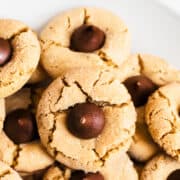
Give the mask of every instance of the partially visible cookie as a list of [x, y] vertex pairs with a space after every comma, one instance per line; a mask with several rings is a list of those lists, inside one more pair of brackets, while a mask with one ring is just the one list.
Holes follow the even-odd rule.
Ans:
[[18, 173], [6, 164], [1, 161], [0, 162], [0, 179], [3, 180], [22, 180]]
[[128, 154], [115, 152], [115, 153], [110, 155], [109, 159], [105, 162], [104, 167], [97, 172], [92, 173], [92, 172], [85, 172], [78, 170], [71, 170], [67, 168], [63, 169], [57, 166], [54, 166], [49, 169], [45, 175], [43, 180], [50, 180], [54, 179], [63, 180], [72, 180], [85, 178], [84, 179], [88, 178], [87, 179], [93, 178], [91, 179], [106, 180], [118, 180], [122, 179], [131, 180], [138, 180], [138, 176], [133, 164], [127, 155]]
[[42, 51], [41, 62], [46, 71], [53, 77], [57, 77], [63, 73], [72, 69], [93, 67], [96, 66], [100, 67], [104, 66], [108, 67], [111, 66], [116, 67], [122, 64], [123, 61], [126, 60], [129, 55], [130, 49], [130, 39], [129, 30], [121, 19], [117, 16], [106, 10], [98, 8], [93, 7], [86, 7], [84, 8], [78, 8], [66, 11], [60, 14], [56, 17], [50, 21], [40, 34], [40, 38], [42, 46]]
[[180, 71], [178, 70], [174, 67], [169, 64], [165, 59], [158, 57], [154, 55], [146, 54], [138, 53], [140, 54], [136, 54], [129, 56], [129, 57], [120, 67], [119, 73], [119, 77], [121, 81], [125, 81], [127, 78], [132, 77], [138, 75], [143, 75], [147, 77], [156, 84], [160, 86], [167, 84], [173, 81], [180, 81]]
[[55, 179], [62, 180], [66, 180], [70, 179], [72, 171], [71, 169], [67, 168], [62, 168], [57, 165], [53, 165], [55, 166], [50, 167], [44, 175], [43, 180], [50, 180]]
[[148, 130], [147, 126], [145, 122], [145, 113], [144, 106], [138, 108], [136, 108], [137, 114], [136, 131], [134, 137], [133, 135], [133, 140], [129, 150], [128, 151], [129, 155], [135, 160], [139, 162], [144, 162], [148, 160], [153, 156], [160, 150], [158, 146], [155, 143], [149, 133]]
[[31, 113], [32, 104], [30, 96], [31, 96], [31, 90], [28, 88], [24, 88], [19, 91], [6, 99], [6, 108], [7, 112], [5, 120], [3, 122], [3, 131], [1, 128], [0, 139], [1, 139], [0, 144], [0, 159], [8, 164], [19, 172], [24, 173], [31, 173], [35, 171], [40, 170], [47, 167], [53, 163], [53, 160], [48, 154], [41, 144], [38, 136], [35, 118], [32, 112]]
[[145, 54], [136, 54], [129, 57], [122, 65], [119, 71], [118, 75], [120, 80], [124, 83], [128, 90], [136, 107], [137, 114], [138, 116], [136, 126], [136, 132], [133, 138], [133, 142], [129, 150], [130, 156], [137, 161], [143, 162], [148, 160], [157, 153], [159, 149], [157, 145], [153, 141], [150, 134], [149, 134], [147, 126], [145, 122], [145, 116], [144, 107], [146, 104], [149, 96], [157, 89], [162, 86], [174, 81], [180, 81], [180, 71], [179, 71], [172, 67], [163, 59], [156, 56]]
[[177, 159], [180, 161], [180, 144], [179, 140], [180, 134], [180, 119], [179, 115], [180, 109], [179, 110], [180, 104], [180, 83], [171, 83], [167, 85], [160, 88], [150, 97], [146, 106], [146, 122], [150, 131], [151, 134], [155, 142], [159, 144], [168, 154]]
[[0, 98], [6, 97], [14, 93], [23, 87], [23, 86], [29, 79], [35, 70], [38, 64], [40, 56], [40, 47], [39, 42], [36, 35], [35, 34], [28, 26], [21, 22], [16, 20], [8, 19], [0, 19], [0, 56]]
[[180, 178], [180, 162], [179, 162], [164, 154], [160, 154], [156, 156], [153, 159], [147, 163], [143, 170], [141, 174], [141, 180], [179, 180]]
[[35, 84], [40, 82], [46, 79], [47, 77], [47, 75], [43, 68], [42, 69], [41, 65], [38, 65], [36, 69], [32, 75], [28, 82], [28, 84]]
[[31, 89], [29, 88], [23, 88], [14, 94], [10, 96], [5, 99], [6, 113], [7, 114], [18, 109], [28, 109], [28, 108], [31, 104], [32, 103], [31, 100]]
[[114, 150], [121, 151], [127, 151], [130, 145], [132, 137], [135, 131], [136, 113], [129, 94], [123, 84], [109, 72], [94, 68], [93, 69], [87, 68], [89, 69], [82, 69], [70, 71], [62, 77], [61, 76], [52, 82], [44, 92], [38, 106], [37, 113], [37, 120], [40, 137], [43, 144], [51, 155], [58, 161], [73, 169], [81, 169], [92, 172], [96, 171], [104, 165], [110, 155]]

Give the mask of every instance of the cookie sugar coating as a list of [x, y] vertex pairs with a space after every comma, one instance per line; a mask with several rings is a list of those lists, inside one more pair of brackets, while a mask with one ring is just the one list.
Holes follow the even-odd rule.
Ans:
[[[5, 133], [5, 131], [1, 129], [0, 138], [1, 139], [0, 144], [0, 159], [12, 167], [19, 172], [26, 173], [31, 173], [33, 172], [47, 167], [53, 163], [53, 159], [50, 157], [41, 144], [37, 138], [34, 140], [29, 142], [17, 144], [7, 136], [9, 135]], [[28, 107], [32, 103], [30, 98], [31, 94], [31, 92], [29, 88], [24, 88], [19, 91], [11, 96], [5, 99], [6, 103], [6, 110], [7, 114], [10, 114], [14, 112], [18, 109], [20, 109], [23, 113], [22, 109], [24, 108], [27, 112]], [[4, 119], [2, 123], [5, 127]], [[23, 135], [22, 133], [26, 133], [21, 131], [20, 134]], [[28, 131], [28, 135], [29, 137], [29, 133]], [[17, 140], [17, 137], [13, 137], [16, 138]]]
[[[106, 10], [101, 9], [97, 8], [78, 8], [70, 10], [60, 14], [49, 22], [40, 35], [41, 42], [42, 46], [42, 51], [41, 62], [44, 67], [47, 71], [52, 77], [57, 77], [61, 74], [73, 68], [85, 67], [102, 66], [117, 66], [121, 64], [129, 55], [130, 49], [130, 37], [129, 32], [126, 26], [119, 17]], [[74, 31], [82, 25], [91, 25], [96, 27], [100, 29], [105, 35], [105, 39], [103, 45], [98, 49], [92, 52], [88, 53], [82, 52], [78, 52], [71, 49], [71, 37]], [[91, 43], [97, 42], [97, 36]], [[85, 49], [92, 49], [90, 45]], [[98, 36], [98, 42], [99, 40], [99, 35]]]
[[157, 142], [168, 154], [177, 159], [180, 161], [180, 152], [179, 154], [180, 144], [179, 140], [180, 132], [180, 119], [179, 115], [180, 99], [180, 83], [172, 83], [162, 87], [158, 90], [150, 97], [146, 106], [146, 122], [148, 126], [150, 132], [155, 142]]
[[[38, 128], [41, 140], [43, 144], [54, 158], [69, 167], [76, 169], [82, 169], [86, 171], [96, 171], [103, 166], [105, 162], [113, 151], [126, 151], [130, 144], [133, 133], [134, 135], [136, 115], [134, 107], [130, 99], [130, 97], [125, 87], [109, 72], [100, 70], [99, 68], [95, 68], [91, 69], [79, 69], [78, 71], [74, 70], [61, 77], [60, 77], [53, 81], [43, 94], [38, 106], [37, 115]], [[75, 105], [75, 104], [87, 102], [88, 100], [100, 107], [103, 111], [105, 119], [105, 126], [101, 134], [96, 138], [85, 140], [76, 137], [70, 133], [66, 126], [66, 120], [69, 109]], [[87, 75], [85, 79], [82, 75], [86, 73]]]
[[[103, 167], [99, 170], [99, 173], [103, 176], [104, 180], [117, 180], [121, 179], [132, 180], [138, 180], [138, 176], [136, 171], [131, 160], [129, 158], [125, 153], [113, 152], [105, 163]], [[57, 166], [54, 166], [50, 168], [49, 169], [45, 175], [43, 180], [49, 180], [57, 178], [64, 180], [65, 179], [71, 179], [71, 177], [75, 171], [71, 170], [67, 168], [63, 170]], [[83, 173], [82, 171], [81, 174]]]
[[22, 179], [17, 172], [10, 167], [6, 164], [1, 161], [0, 162], [0, 179], [3, 180], [22, 180]]
[[27, 26], [21, 22], [17, 21], [18, 20], [6, 19], [0, 19], [0, 38], [2, 38], [6, 40], [8, 40], [12, 47], [12, 52], [8, 62], [3, 65], [0, 66], [0, 98], [6, 97], [14, 93], [22, 87], [28, 80], [31, 76], [32, 74], [35, 70], [39, 60], [40, 54], [40, 46], [37, 38], [34, 32]]
[[[174, 159], [170, 157], [167, 155], [163, 154], [159, 154], [149, 161], [144, 168], [141, 174], [140, 180], [171, 180], [167, 178], [172, 174], [170, 173], [172, 173], [177, 170], [180, 170], [180, 163]], [[180, 178], [179, 176], [178, 180]]]

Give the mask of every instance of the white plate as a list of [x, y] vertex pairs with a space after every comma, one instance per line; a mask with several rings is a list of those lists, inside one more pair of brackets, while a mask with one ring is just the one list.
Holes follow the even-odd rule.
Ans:
[[132, 52], [139, 52], [155, 54], [165, 58], [175, 66], [180, 68], [180, 17], [160, 4], [153, 0], [27, 0], [29, 1], [23, 0], [5, 0], [1, 2], [0, 13], [0, 17], [4, 17], [15, 18], [23, 21], [30, 25], [34, 29], [39, 31], [48, 20], [63, 10], [74, 7], [81, 6], [88, 6], [86, 5], [102, 7], [109, 9], [116, 13], [125, 21], [129, 28], [131, 32], [132, 36]]

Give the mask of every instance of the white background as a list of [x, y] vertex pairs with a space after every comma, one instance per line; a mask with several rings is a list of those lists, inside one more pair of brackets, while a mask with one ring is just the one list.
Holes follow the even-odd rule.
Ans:
[[159, 3], [161, 3], [167, 7], [171, 10], [178, 14], [179, 16], [180, 14], [180, 0], [157, 0], [161, 2]]
[[[132, 52], [139, 52], [155, 54], [165, 58], [172, 64], [180, 69], [180, 16], [177, 15], [180, 14], [180, 0], [115, 0], [9, 0], [3, 1], [1, 0], [0, 13], [0, 17], [9, 18], [13, 18], [21, 20], [26, 23], [34, 29], [38, 31], [54, 16], [63, 10], [74, 7], [81, 6], [88, 6], [86, 5], [94, 6], [103, 7], [111, 10], [118, 14], [126, 23], [131, 31], [132, 37]], [[158, 2], [163, 1], [169, 8]]]

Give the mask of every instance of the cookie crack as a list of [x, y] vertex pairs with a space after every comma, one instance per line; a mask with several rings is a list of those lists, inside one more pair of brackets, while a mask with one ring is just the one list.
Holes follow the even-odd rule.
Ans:
[[[54, 104], [55, 105], [57, 105], [60, 100], [61, 100], [63, 92], [65, 88], [66, 87], [70, 87], [70, 86], [65, 79], [66, 78], [62, 78], [63, 87], [61, 89], [59, 93], [59, 96]], [[50, 97], [50, 94], [49, 95]]]
[[63, 92], [66, 86], [67, 87], [66, 85], [65, 87], [65, 83], [64, 85], [60, 90], [59, 95], [55, 103], [53, 104], [56, 105], [57, 105], [60, 100], [61, 100]]
[[55, 46], [65, 48], [69, 48], [65, 46], [64, 46], [59, 42], [57, 42], [50, 40], [47, 41], [40, 39], [41, 44], [43, 44], [42, 51], [43, 52], [44, 52], [52, 46]]
[[157, 91], [159, 96], [164, 99], [167, 100], [168, 106], [170, 107], [171, 106], [170, 101], [159, 89], [158, 91]]
[[125, 145], [130, 139], [131, 138], [127, 138], [124, 142], [120, 142], [120, 143], [115, 146], [117, 147], [113, 147], [108, 150], [105, 154], [105, 155], [100, 158], [102, 160], [105, 162], [106, 160], [106, 158], [107, 160], [109, 156], [116, 151], [120, 151], [121, 148], [127, 146]]
[[112, 59], [108, 57], [108, 56], [103, 50], [99, 50], [97, 53], [97, 54], [101, 60], [102, 60], [105, 65], [111, 67], [115, 69], [118, 68], [118, 65], [114, 63]]
[[97, 80], [95, 80], [92, 86], [95, 87], [96, 85], [99, 81], [100, 80], [103, 73], [102, 71], [101, 71], [98, 76]]
[[71, 20], [69, 16], [68, 15], [67, 20], [68, 26], [67, 24], [67, 29], [71, 28]]
[[[171, 104], [170, 99], [164, 95], [161, 91], [158, 91], [160, 97], [161, 97], [167, 100], [167, 102], [170, 110], [171, 108], [170, 109]], [[171, 110], [171, 114], [173, 119], [174, 124], [176, 122], [176, 116], [173, 111], [174, 110]], [[174, 126], [173, 124], [173, 129], [174, 127]], [[171, 124], [171, 121], [170, 122]]]
[[28, 32], [29, 28], [28, 30], [28, 27], [24, 27], [22, 28], [18, 31], [13, 34], [12, 35], [10, 38], [10, 40], [12, 40], [17, 36], [18, 36], [23, 33]]
[[163, 143], [163, 140], [165, 137], [171, 134], [174, 134], [174, 132], [175, 131], [171, 130], [167, 132], [161, 136], [159, 140], [162, 141], [162, 143], [163, 147], [165, 143]]
[[[47, 145], [48, 147], [49, 145], [50, 149], [54, 152], [52, 152], [55, 157], [56, 157], [57, 153], [57, 151], [55, 147], [54, 148], [50, 146], [52, 145], [51, 144], [53, 141], [53, 135], [56, 130], [56, 123], [55, 114], [54, 116], [54, 120], [53, 125], [51, 129], [49, 129], [49, 133]], [[53, 111], [52, 114], [54, 114]]]
[[[101, 78], [104, 73], [105, 72], [111, 73], [107, 70], [105, 70], [103, 71], [101, 71], [98, 76], [97, 80], [95, 80], [92, 86], [93, 87], [95, 87], [101, 79]], [[110, 85], [112, 83], [116, 80], [113, 76], [111, 79], [100, 84], [102, 85], [106, 85], [106, 84]]]
[[[154, 116], [160, 113], [163, 109], [162, 108], [158, 110], [156, 111], [157, 110], [153, 110], [149, 115], [149, 116], [150, 121], [146, 124], [148, 124], [148, 128], [149, 130], [152, 128], [150, 128], [152, 125], [152, 121], [151, 123], [152, 119], [152, 116]], [[170, 120], [163, 117], [163, 120], [168, 121], [171, 125], [171, 130], [167, 132], [166, 132], [160, 137], [159, 138], [160, 141], [167, 135], [170, 133], [173, 133], [174, 132], [173, 128], [174, 130], [174, 125], [173, 124]]]
[[[167, 135], [168, 137], [168, 135], [176, 133], [176, 128], [174, 124], [176, 121], [176, 117], [172, 110], [171, 111], [171, 115], [173, 122], [172, 121], [168, 119], [163, 117], [163, 120], [168, 121], [170, 123], [171, 127], [171, 129], [167, 132], [166, 132], [160, 137], [159, 138], [158, 142], [157, 140], [153, 138], [158, 144], [160, 140], [160, 145], [166, 150], [164, 141], [164, 137], [165, 139]], [[159, 96], [160, 97], [167, 101], [167, 103], [170, 110], [171, 108], [170, 109], [171, 104], [169, 98], [167, 98], [159, 89], [157, 92]], [[150, 119], [152, 119], [153, 114], [154, 115], [152, 111], [149, 116]], [[154, 114], [157, 114], [163, 110], [164, 109], [160, 109]], [[180, 149], [178, 150], [171, 149], [171, 151], [176, 152], [178, 152]], [[148, 122], [149, 127], [152, 126], [151, 120], [149, 123]]]
[[19, 144], [16, 149], [15, 156], [14, 154], [13, 162], [11, 166], [13, 168], [15, 168], [18, 164], [18, 159], [20, 155], [20, 153], [22, 150], [22, 149]]
[[90, 17], [90, 14], [89, 16], [86, 8], [84, 8], [83, 11], [84, 15], [83, 24], [88, 24], [88, 21]]
[[[168, 72], [161, 70], [163, 69], [159, 69], [155, 71], [152, 72], [155, 73], [159, 73], [162, 75], [158, 78], [163, 82], [161, 83], [167, 83], [167, 82], [164, 78], [164, 76], [165, 78]], [[140, 69], [140, 73], [143, 74], [144, 74], [144, 72], [145, 68], [143, 59], [139, 53], [138, 55], [138, 61]]]
[[7, 175], [11, 174], [10, 170], [6, 170], [0, 174], [0, 178], [3, 178]]
[[129, 102], [125, 102], [120, 104], [111, 104], [110, 102], [106, 101], [97, 101], [93, 100], [93, 98], [85, 91], [84, 90], [80, 84], [80, 83], [76, 81], [73, 83], [77, 85], [77, 86], [83, 94], [87, 97], [86, 100], [87, 101], [95, 104], [101, 107], [107, 106], [116, 107], [121, 107], [127, 104]]
[[87, 98], [86, 100], [89, 101], [87, 100], [92, 100], [92, 97], [85, 91], [84, 91], [82, 87], [78, 81], [74, 81], [74, 85], [75, 83], [76, 85], [79, 89]]
[[[71, 82], [76, 85], [82, 93], [83, 94], [86, 96], [86, 101], [89, 102], [96, 104], [97, 106], [104, 107], [104, 106], [115, 107], [122, 108], [122, 107], [130, 104], [131, 102], [131, 100], [127, 101], [128, 102], [123, 102], [120, 104], [113, 104], [107, 101], [97, 101], [93, 100], [93, 98], [86, 92], [78, 81], [73, 81], [75, 82]], [[65, 77], [61, 79], [63, 80], [62, 81], [65, 87], [69, 87], [71, 86], [68, 82]], [[64, 89], [64, 86], [61, 90], [59, 98], [58, 98], [54, 104], [56, 104], [54, 105], [58, 104], [58, 102], [62, 97], [62, 93]], [[74, 107], [73, 106], [69, 106], [68, 109], [65, 109], [62, 111], [66, 111], [70, 108]], [[98, 82], [99, 81], [99, 77], [94, 83], [94, 84]], [[113, 80], [112, 80], [111, 80], [108, 82], [106, 83], [113, 82]], [[63, 112], [60, 110], [58, 111], [56, 112]], [[102, 73], [100, 73], [99, 76], [100, 77]]]

